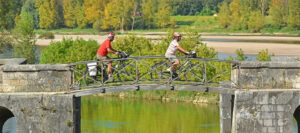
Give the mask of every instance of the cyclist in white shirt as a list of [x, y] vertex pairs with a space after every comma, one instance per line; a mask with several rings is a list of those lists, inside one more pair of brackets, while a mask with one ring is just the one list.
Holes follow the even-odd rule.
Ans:
[[180, 63], [179, 59], [176, 58], [176, 51], [178, 50], [183, 53], [187, 55], [191, 54], [185, 50], [180, 46], [178, 42], [181, 40], [182, 35], [176, 32], [173, 35], [173, 39], [168, 48], [165, 54], [165, 58], [166, 57], [171, 61], [172, 65], [171, 67], [167, 69], [167, 71], [171, 71], [176, 73], [176, 69], [177, 67]]

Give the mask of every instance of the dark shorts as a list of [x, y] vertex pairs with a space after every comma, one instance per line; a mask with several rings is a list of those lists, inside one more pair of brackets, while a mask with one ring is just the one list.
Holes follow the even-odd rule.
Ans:
[[112, 63], [112, 61], [102, 61], [105, 60], [109, 60], [111, 58], [107, 56], [102, 56], [97, 54], [97, 58], [98, 60], [103, 62], [105, 64]]

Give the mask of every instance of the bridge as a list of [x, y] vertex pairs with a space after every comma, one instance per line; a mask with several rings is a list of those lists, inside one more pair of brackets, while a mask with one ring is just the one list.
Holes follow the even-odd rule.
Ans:
[[1, 66], [0, 77], [0, 126], [1, 132], [5, 121], [12, 117], [16, 117], [17, 132], [80, 132], [81, 114], [81, 98], [82, 96], [113, 92], [124, 91], [154, 90], [160, 89], [167, 90], [186, 90], [195, 91], [216, 92], [220, 93], [220, 117], [221, 133], [259, 132], [268, 133], [274, 132], [285, 133], [292, 133], [293, 117], [300, 123], [300, 101], [299, 97], [300, 93], [300, 62], [241, 62], [199, 58], [187, 58], [181, 57], [182, 67], [177, 71], [178, 75], [174, 76], [173, 73], [165, 72], [169, 62], [162, 57], [132, 57], [124, 59], [112, 59], [115, 64], [115, 70], [113, 73], [114, 81], [110, 82], [105, 79], [105, 64], [98, 61], [97, 77], [92, 74], [93, 69], [87, 69], [87, 64], [93, 64], [97, 61], [91, 61], [66, 64], [25, 65], [25, 60], [20, 59], [0, 61]]

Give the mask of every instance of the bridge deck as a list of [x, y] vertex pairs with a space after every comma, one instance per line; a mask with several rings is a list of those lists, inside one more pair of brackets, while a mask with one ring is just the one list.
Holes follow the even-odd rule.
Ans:
[[69, 93], [74, 94], [75, 97], [78, 97], [92, 95], [103, 93], [118, 92], [132, 91], [147, 90], [175, 90], [194, 91], [210, 92], [219, 93], [233, 93], [233, 90], [228, 88], [220, 87], [211, 87], [203, 86], [185, 85], [168, 86], [164, 85], [143, 85], [135, 86], [129, 85], [131, 86], [115, 86], [99, 87], [95, 87], [91, 89], [76, 90], [74, 91], [69, 92]]

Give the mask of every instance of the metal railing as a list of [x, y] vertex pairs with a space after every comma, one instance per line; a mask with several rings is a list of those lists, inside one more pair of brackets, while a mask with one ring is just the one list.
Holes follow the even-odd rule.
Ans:
[[[142, 84], [156, 84], [173, 86], [177, 84], [184, 84], [202, 86], [219, 86], [219, 83], [223, 81], [231, 81], [231, 70], [232, 66], [237, 66], [238, 62], [234, 61], [223, 60], [204, 58], [200, 58], [178, 57], [181, 63], [177, 68], [176, 72], [170, 72], [166, 70], [171, 65], [170, 61], [163, 56], [142, 56], [140, 57], [119, 58], [115, 58], [108, 60], [98, 61], [96, 60], [80, 62], [69, 64], [73, 73], [72, 76], [72, 83], [70, 87], [79, 89], [82, 88], [96, 88], [100, 87], [113, 86], [132, 85], [137, 87]], [[112, 74], [113, 80], [108, 79], [106, 61], [113, 61], [113, 70]]]

